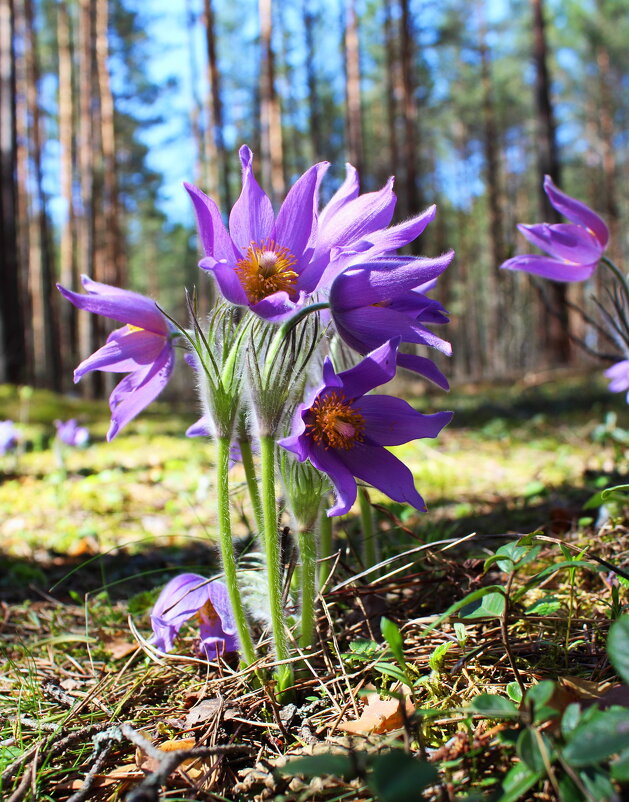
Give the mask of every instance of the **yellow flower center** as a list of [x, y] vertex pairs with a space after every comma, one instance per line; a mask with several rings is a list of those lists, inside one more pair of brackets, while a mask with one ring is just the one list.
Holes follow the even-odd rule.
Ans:
[[145, 330], [141, 327], [135, 326], [136, 325], [127, 324], [127, 328], [129, 333], [137, 332], [139, 331], [143, 331]]
[[353, 408], [351, 404], [342, 393], [334, 391], [323, 396], [318, 396], [310, 410], [310, 421], [307, 425], [307, 430], [317, 444], [323, 443], [326, 449], [331, 447], [346, 450], [353, 448], [356, 443], [364, 440], [365, 421], [363, 415]]
[[295, 291], [298, 275], [292, 268], [296, 262], [296, 258], [289, 252], [287, 248], [278, 246], [274, 241], [264, 241], [259, 244], [252, 242], [248, 247], [246, 257], [237, 262], [235, 270], [250, 303], [254, 304], [279, 291], [286, 291], [292, 300], [296, 294]]

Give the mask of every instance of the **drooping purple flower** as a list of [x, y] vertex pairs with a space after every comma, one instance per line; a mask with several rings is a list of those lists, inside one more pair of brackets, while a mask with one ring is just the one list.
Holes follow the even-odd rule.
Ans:
[[0, 422], [0, 456], [4, 456], [17, 447], [19, 440], [19, 434], [12, 420], [5, 420]]
[[[424, 324], [439, 324], [449, 322], [445, 310], [439, 302], [423, 294], [451, 262], [455, 252], [450, 251], [437, 258], [383, 257], [347, 268], [336, 277], [331, 286], [329, 299], [331, 315], [339, 336], [353, 349], [364, 355], [392, 338], [400, 337], [402, 342], [428, 345], [449, 356], [452, 350], [450, 343], [433, 334]], [[397, 364], [425, 376], [447, 390], [448, 380], [430, 359], [412, 354], [397, 353]]]
[[70, 419], [66, 421], [55, 420], [54, 423], [56, 427], [58, 440], [71, 447], [83, 447], [89, 442], [89, 433], [87, 428], [78, 425], [76, 419]]
[[[188, 427], [185, 433], [187, 437], [197, 437], [201, 436], [212, 437], [211, 423], [208, 415], [205, 415]], [[230, 446], [229, 457], [229, 470], [237, 463], [242, 461], [242, 454], [239, 439], [234, 439]], [[251, 450], [255, 454], [259, 454], [259, 442], [256, 440], [251, 440]]]
[[111, 425], [106, 439], [112, 440], [123, 427], [156, 398], [166, 385], [172, 373], [175, 363], [173, 340], [176, 333], [171, 324], [158, 309], [154, 301], [140, 294], [93, 281], [86, 276], [82, 276], [82, 285], [88, 294], [79, 294], [57, 285], [62, 295], [77, 307], [115, 320], [126, 325], [112, 332], [104, 345], [80, 364], [74, 372], [74, 382], [78, 381], [84, 374], [94, 370], [128, 373], [114, 389], [110, 396]]
[[612, 392], [622, 392], [627, 391], [626, 399], [629, 404], [629, 359], [625, 359], [613, 365], [605, 371], [604, 375], [610, 380], [608, 389]]
[[163, 652], [169, 652], [173, 647], [175, 639], [184, 623], [194, 617], [198, 618], [200, 633], [200, 649], [209, 660], [228, 652], [238, 651], [239, 647], [235, 622], [229, 601], [227, 587], [219, 580], [209, 580], [199, 575], [188, 573], [184, 573], [174, 578], [163, 588], [150, 615], [153, 634], [150, 642]]
[[194, 186], [185, 184], [194, 205], [201, 241], [205, 255], [199, 264], [202, 269], [212, 272], [223, 295], [231, 303], [250, 307], [256, 314], [270, 321], [282, 320], [299, 306], [316, 285], [318, 277], [309, 268], [314, 250], [317, 224], [317, 195], [319, 183], [328, 165], [324, 162], [309, 168], [290, 189], [276, 218], [270, 200], [257, 183], [253, 173], [253, 154], [246, 145], [239, 150], [242, 167], [242, 190], [230, 213], [228, 233], [215, 202]]
[[357, 492], [356, 478], [371, 484], [396, 501], [409, 503], [421, 510], [426, 510], [424, 501], [415, 488], [412, 474], [408, 467], [387, 450], [387, 446], [400, 445], [419, 438], [435, 437], [452, 418], [452, 412], [443, 412], [427, 415], [417, 412], [404, 399], [383, 395], [366, 395], [369, 391], [391, 379], [395, 375], [398, 338], [384, 344], [365, 357], [358, 365], [339, 374], [335, 372], [332, 362], [327, 357], [323, 369], [323, 383], [296, 412], [291, 435], [278, 441], [281, 446], [294, 453], [299, 461], [309, 460], [315, 468], [328, 475], [336, 491], [337, 501], [328, 516], [347, 514], [356, 498]]
[[569, 196], [557, 188], [549, 176], [545, 176], [544, 189], [553, 207], [572, 222], [559, 224], [518, 225], [519, 229], [529, 242], [544, 251], [548, 255], [534, 254], [523, 254], [507, 260], [501, 267], [512, 270], [521, 270], [560, 282], [581, 281], [591, 278], [608, 244], [609, 232], [605, 222], [585, 204]]

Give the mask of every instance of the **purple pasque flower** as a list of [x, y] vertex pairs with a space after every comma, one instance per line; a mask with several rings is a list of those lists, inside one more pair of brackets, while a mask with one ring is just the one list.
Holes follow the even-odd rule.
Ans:
[[57, 430], [57, 438], [65, 444], [71, 447], [83, 447], [89, 442], [89, 433], [87, 428], [80, 426], [74, 418], [65, 421], [55, 420], [54, 423]]
[[604, 252], [609, 240], [609, 231], [604, 221], [586, 205], [564, 193], [555, 186], [549, 175], [544, 178], [544, 189], [553, 207], [572, 222], [556, 224], [517, 225], [519, 229], [529, 242], [544, 251], [548, 255], [534, 254], [525, 254], [511, 258], [501, 266], [506, 269], [521, 270], [561, 282], [582, 281], [591, 278]]
[[[446, 311], [440, 303], [424, 294], [452, 261], [455, 252], [450, 251], [437, 258], [383, 257], [348, 267], [335, 278], [330, 289], [329, 300], [331, 317], [342, 340], [359, 353], [366, 354], [393, 338], [398, 337], [404, 342], [430, 346], [449, 356], [452, 351], [450, 343], [433, 334], [424, 324], [442, 324], [448, 322]], [[397, 353], [397, 364], [425, 376], [444, 389], [449, 387], [447, 379], [430, 359], [412, 354]]]
[[603, 373], [610, 381], [608, 389], [612, 392], [622, 392], [627, 391], [626, 399], [629, 404], [629, 359], [625, 359], [613, 365]]
[[209, 580], [199, 575], [189, 573], [185, 573], [173, 578], [162, 590], [150, 614], [153, 635], [150, 642], [163, 652], [168, 652], [173, 648], [174, 642], [183, 624], [190, 619], [197, 616], [200, 628], [200, 650], [209, 660], [228, 652], [238, 651], [239, 643], [236, 632], [236, 626], [231, 607], [226, 586], [218, 580]]
[[4, 420], [0, 422], [0, 456], [4, 456], [17, 447], [19, 440], [19, 434], [12, 420]]
[[[209, 415], [204, 415], [198, 420], [189, 426], [185, 433], [187, 437], [197, 437], [201, 436], [208, 437], [212, 436], [211, 420]], [[242, 461], [242, 454], [239, 440], [236, 439], [231, 442], [229, 453], [229, 470], [237, 463]], [[251, 440], [251, 450], [255, 454], [259, 454], [259, 442], [256, 440]]]
[[176, 333], [175, 329], [157, 307], [154, 301], [140, 294], [93, 281], [85, 275], [80, 279], [87, 294], [79, 294], [57, 285], [62, 295], [77, 307], [115, 320], [126, 325], [110, 333], [105, 345], [82, 362], [74, 371], [74, 382], [78, 381], [84, 374], [94, 370], [128, 373], [114, 389], [110, 396], [111, 424], [106, 440], [112, 440], [123, 427], [156, 398], [166, 385], [172, 373], [175, 362], [173, 340]]
[[282, 320], [303, 303], [304, 298], [314, 290], [318, 278], [310, 268], [317, 228], [317, 195], [319, 184], [328, 164], [324, 162], [309, 168], [290, 189], [276, 217], [270, 200], [257, 183], [253, 173], [253, 154], [246, 145], [239, 150], [242, 167], [242, 190], [229, 215], [229, 233], [225, 227], [216, 203], [193, 185], [184, 184], [194, 204], [201, 241], [205, 255], [199, 264], [202, 269], [212, 272], [224, 297], [233, 304], [247, 306], [261, 317], [271, 321]]
[[415, 411], [404, 399], [383, 395], [366, 395], [369, 391], [393, 378], [396, 368], [397, 349], [400, 337], [387, 342], [369, 354], [357, 366], [338, 374], [327, 357], [323, 367], [323, 383], [296, 412], [291, 435], [278, 441], [279, 445], [294, 453], [299, 461], [309, 460], [313, 466], [329, 477], [336, 491], [337, 503], [328, 512], [329, 517], [347, 513], [355, 501], [357, 493], [356, 478], [372, 485], [396, 501], [409, 503], [422, 511], [426, 509], [424, 501], [416, 489], [411, 470], [385, 448], [425, 437], [435, 438], [452, 417], [451, 411], [425, 415]]

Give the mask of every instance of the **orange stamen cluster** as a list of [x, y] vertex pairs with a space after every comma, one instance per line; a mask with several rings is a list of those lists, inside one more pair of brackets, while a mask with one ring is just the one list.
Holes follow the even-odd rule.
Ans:
[[365, 421], [363, 415], [352, 407], [351, 402], [347, 400], [341, 392], [334, 391], [325, 395], [317, 397], [310, 410], [310, 421], [307, 425], [307, 430], [317, 444], [324, 444], [325, 448], [337, 448], [345, 450], [351, 449], [356, 443], [364, 440]]
[[259, 244], [252, 242], [248, 247], [246, 257], [237, 262], [235, 269], [237, 275], [250, 303], [254, 304], [278, 291], [286, 291], [290, 297], [294, 297], [298, 275], [292, 268], [298, 260], [284, 247], [279, 246], [273, 241], [264, 241]]
[[219, 621], [219, 617], [211, 601], [208, 599], [200, 609], [199, 609], [197, 614], [200, 622], [205, 623], [212, 624]]

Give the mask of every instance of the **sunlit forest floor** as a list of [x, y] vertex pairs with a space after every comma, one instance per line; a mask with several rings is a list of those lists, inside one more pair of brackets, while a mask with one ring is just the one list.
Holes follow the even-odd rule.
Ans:
[[[527, 688], [534, 680], [561, 678], [572, 700], [603, 693], [614, 676], [604, 652], [611, 611], [628, 600], [596, 559], [627, 569], [629, 543], [622, 499], [601, 508], [600, 491], [626, 480], [629, 439], [625, 399], [610, 395], [597, 377], [559, 379], [532, 387], [467, 388], [415, 402], [424, 411], [455, 409], [455, 422], [435, 441], [421, 441], [395, 450], [412, 469], [430, 511], [423, 515], [373, 494], [383, 559], [425, 544], [435, 545], [402, 560], [405, 570], [381, 581], [346, 583], [352, 572], [362, 570], [356, 544], [360, 533], [357, 516], [340, 519], [335, 535], [340, 557], [318, 621], [320, 645], [301, 677], [294, 704], [280, 706], [266, 687], [257, 688], [230, 665], [212, 666], [189, 657], [193, 635], [180, 641], [175, 660], [150, 661], [129, 631], [128, 615], [143, 637], [149, 636], [148, 613], [160, 587], [173, 575], [186, 569], [208, 575], [215, 569], [211, 442], [183, 436], [194, 415], [177, 414], [157, 403], [112, 443], [106, 443], [107, 405], [37, 393], [27, 402], [10, 387], [0, 387], [0, 418], [21, 422], [28, 446], [20, 455], [0, 458], [0, 772], [12, 802], [34, 795], [41, 800], [121, 799], [160, 767], [123, 733], [103, 751], [94, 753], [93, 736], [121, 722], [161, 749], [219, 747], [217, 753], [181, 764], [168, 781], [167, 799], [378, 799], [390, 802], [406, 799], [385, 787], [372, 757], [390, 746], [415, 745], [440, 771], [425, 798], [452, 799], [496, 791], [513, 762], [513, 745], [498, 736], [504, 725], [460, 712], [481, 692], [517, 696], [513, 660]], [[406, 664], [421, 689], [412, 705], [439, 714], [418, 719], [402, 714], [392, 727], [344, 729], [344, 723], [360, 721], [365, 686], [383, 690], [395, 675], [378, 629], [383, 614], [396, 622], [403, 632]], [[461, 631], [436, 618], [454, 602], [487, 585], [505, 585], [505, 566], [482, 562], [516, 535], [537, 531], [547, 538], [526, 567], [509, 579], [518, 598], [503, 622], [500, 611], [464, 617]], [[55, 457], [53, 419], [77, 418], [90, 429], [92, 444], [69, 452], [62, 468]], [[312, 773], [333, 776], [298, 779], [281, 770], [287, 757], [327, 753], [332, 749], [353, 759], [351, 771], [333, 763]], [[244, 545], [251, 533], [239, 466], [234, 467], [234, 528]], [[593, 560], [591, 572], [559, 572], [530, 585], [530, 578], [571, 553]], [[498, 799], [557, 799], [555, 784], [538, 773], [528, 787], [542, 790]], [[136, 799], [158, 799], [150, 783]], [[508, 661], [504, 641], [507, 626], [511, 643]]]

